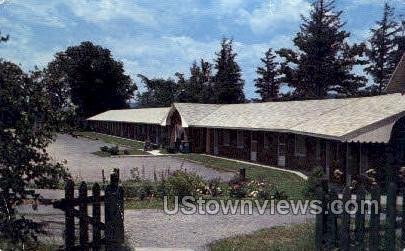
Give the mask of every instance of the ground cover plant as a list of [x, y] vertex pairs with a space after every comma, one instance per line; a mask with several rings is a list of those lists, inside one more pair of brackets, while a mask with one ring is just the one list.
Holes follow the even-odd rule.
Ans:
[[264, 179], [258, 180], [251, 179], [241, 180], [238, 176], [227, 183], [219, 179], [205, 180], [193, 173], [190, 173], [185, 170], [178, 170], [171, 172], [169, 169], [161, 173], [154, 173], [154, 180], [152, 181], [141, 178], [141, 173], [136, 167], [131, 171], [132, 177], [130, 180], [124, 181], [122, 183], [124, 190], [125, 197], [127, 201], [126, 206], [127, 209], [151, 208], [162, 208], [165, 195], [172, 200], [176, 195], [181, 199], [186, 196], [193, 196], [194, 198], [215, 199], [250, 199], [267, 200], [276, 199], [274, 200], [288, 199], [288, 195], [284, 191], [280, 190], [277, 186]]
[[305, 185], [305, 180], [298, 176], [294, 174], [278, 170], [271, 169], [250, 164], [237, 162], [232, 160], [222, 159], [217, 158], [206, 155], [196, 154], [185, 154], [181, 155], [176, 155], [177, 158], [185, 159], [203, 164], [207, 167], [220, 171], [229, 171], [238, 172], [242, 168], [246, 168], [246, 175], [247, 179], [252, 180], [265, 180], [274, 185], [281, 191], [283, 191], [288, 198], [292, 200], [301, 199], [303, 198], [303, 193]]

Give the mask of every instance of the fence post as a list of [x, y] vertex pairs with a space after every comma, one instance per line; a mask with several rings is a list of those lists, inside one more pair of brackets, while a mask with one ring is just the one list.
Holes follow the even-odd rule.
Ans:
[[100, 187], [98, 183], [94, 183], [92, 190], [92, 195], [94, 199], [93, 203], [92, 212], [92, 216], [94, 220], [93, 229], [93, 246], [94, 250], [99, 250], [101, 245], [101, 231], [100, 227], [98, 223], [101, 222], [100, 205]]
[[111, 174], [111, 180], [105, 191], [105, 220], [106, 228], [105, 232], [106, 244], [106, 250], [120, 250], [124, 241], [124, 205], [123, 196], [124, 198], [123, 190], [121, 186], [119, 186], [119, 173], [118, 169], [115, 169], [113, 174]]
[[74, 199], [74, 182], [71, 180], [67, 180], [66, 184], [65, 185], [65, 200], [67, 203], [65, 213], [65, 250], [71, 250], [74, 248], [75, 242], [75, 223], [73, 210], [74, 208], [70, 202]]
[[349, 213], [345, 210], [345, 206], [348, 201], [351, 200], [351, 193], [350, 188], [348, 185], [344, 187], [343, 194], [343, 204], [344, 208], [342, 216], [341, 228], [340, 235], [341, 237], [340, 242], [340, 246], [343, 251], [349, 251], [350, 249], [350, 217]]
[[[337, 230], [338, 232], [337, 225], [337, 215], [332, 212], [332, 207], [330, 207], [328, 211], [329, 211], [328, 218], [328, 233], [329, 231], [328, 238], [328, 248], [333, 249], [337, 247]], [[338, 196], [336, 191], [335, 189], [331, 189], [329, 199], [329, 205], [334, 201], [338, 200]]]
[[381, 211], [380, 200], [380, 191], [377, 185], [372, 188], [371, 193], [371, 200], [373, 201], [377, 201], [377, 209], [373, 206], [371, 206], [370, 219], [370, 227], [369, 240], [369, 244], [368, 246], [370, 251], [377, 251], [379, 250], [380, 242], [380, 215]]
[[[401, 248], [404, 249], [405, 249], [405, 187], [404, 187], [402, 189], [402, 231], [401, 229], [402, 235], [401, 242], [402, 244]], [[404, 186], [404, 183], [403, 185]]]
[[245, 168], [241, 168], [239, 171], [239, 176], [241, 181], [245, 181], [246, 179], [246, 169]]
[[385, 250], [395, 250], [396, 242], [396, 197], [397, 187], [395, 183], [391, 182], [390, 182], [388, 186], [387, 197], [387, 220], [384, 239], [385, 243], [384, 244]]
[[362, 212], [361, 208], [362, 202], [363, 201], [365, 201], [365, 193], [366, 193], [363, 181], [361, 181], [358, 187], [356, 195], [357, 208], [355, 222], [355, 234], [356, 246], [356, 250], [364, 250], [365, 248], [364, 242], [365, 232], [365, 212]]
[[316, 188], [316, 195], [317, 199], [321, 201], [322, 205], [322, 212], [316, 215], [315, 236], [315, 243], [316, 247], [314, 248], [318, 251], [324, 249], [325, 231], [325, 227], [327, 219], [326, 217], [325, 210], [327, 208], [326, 203], [326, 198], [327, 186], [325, 190], [324, 184], [325, 186], [325, 184], [323, 180], [321, 180], [319, 185]]
[[80, 233], [80, 247], [85, 250], [89, 249], [88, 248], [88, 221], [87, 217], [88, 217], [87, 196], [87, 185], [84, 181], [80, 184], [79, 191], [79, 207], [80, 215], [79, 219]]

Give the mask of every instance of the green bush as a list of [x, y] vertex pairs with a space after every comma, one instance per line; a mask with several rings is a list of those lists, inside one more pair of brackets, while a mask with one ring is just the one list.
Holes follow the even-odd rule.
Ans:
[[100, 150], [103, 152], [108, 152], [109, 154], [109, 147], [107, 146], [104, 146], [100, 147]]
[[316, 194], [316, 189], [320, 184], [321, 179], [324, 177], [325, 177], [325, 175], [322, 168], [321, 167], [318, 167], [314, 168], [305, 184], [304, 189], [304, 196], [308, 198], [315, 198]]
[[128, 155], [130, 154], [130, 151], [128, 149], [124, 149], [126, 150], [123, 150], [123, 154]]
[[178, 196], [182, 198], [186, 196], [192, 196], [198, 194], [198, 189], [205, 189], [206, 185], [202, 178], [195, 174], [191, 174], [183, 171], [176, 171], [168, 177], [164, 182], [165, 193], [170, 196]]
[[115, 147], [111, 147], [110, 150], [110, 154], [113, 155], [119, 155], [119, 147], [117, 146], [113, 146]]
[[147, 198], [154, 197], [156, 194], [156, 188], [154, 183], [150, 181], [146, 180], [142, 180], [144, 181], [131, 182], [127, 182], [123, 184], [124, 194], [126, 198], [138, 198], [141, 200], [143, 200]]

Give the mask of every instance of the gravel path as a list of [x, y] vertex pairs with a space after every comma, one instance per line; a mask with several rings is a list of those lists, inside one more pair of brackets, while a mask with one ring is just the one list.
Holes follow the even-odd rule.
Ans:
[[[147, 209], [143, 210], [125, 210], [125, 231], [126, 241], [132, 249], [144, 248], [147, 250], [156, 250], [156, 248], [176, 248], [172, 250], [207, 250], [207, 245], [217, 240], [237, 235], [251, 233], [260, 229], [292, 224], [304, 223], [313, 220], [313, 216], [299, 215], [259, 215], [256, 211], [251, 215], [226, 215], [222, 214], [214, 215], [185, 215], [180, 213], [175, 215], [167, 215], [162, 210], [152, 209]], [[54, 209], [49, 206], [40, 206], [38, 211], [33, 211], [30, 207], [26, 206], [23, 208], [20, 207], [20, 212], [24, 211], [28, 217], [43, 222], [47, 223], [48, 236], [40, 238], [44, 241], [62, 244], [63, 228], [64, 215], [62, 211]]]
[[53, 159], [61, 162], [66, 160], [66, 165], [72, 175], [76, 180], [95, 181], [102, 181], [102, 170], [103, 168], [107, 177], [113, 168], [120, 168], [121, 179], [125, 180], [131, 178], [130, 170], [137, 167], [141, 174], [144, 172], [144, 178], [153, 180], [154, 169], [158, 174], [169, 169], [172, 171], [180, 169], [186, 169], [187, 171], [196, 173], [206, 179], [211, 179], [219, 177], [226, 181], [233, 177], [235, 173], [225, 172], [221, 172], [208, 168], [203, 165], [181, 160], [167, 156], [161, 157], [122, 157], [118, 158], [100, 157], [91, 153], [99, 151], [100, 147], [106, 145], [110, 145], [101, 141], [82, 138], [75, 138], [68, 135], [59, 135], [54, 143], [47, 148], [48, 152]]

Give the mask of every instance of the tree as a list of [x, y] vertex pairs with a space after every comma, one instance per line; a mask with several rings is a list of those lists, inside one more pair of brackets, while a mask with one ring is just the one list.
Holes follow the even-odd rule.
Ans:
[[34, 238], [42, 230], [40, 225], [17, 215], [15, 206], [21, 204], [25, 198], [37, 198], [33, 190], [27, 190], [29, 186], [35, 185], [40, 188], [56, 188], [61, 179], [67, 178], [66, 172], [61, 164], [50, 164], [50, 158], [45, 149], [52, 140], [54, 131], [58, 125], [54, 123], [58, 117], [58, 113], [49, 101], [52, 94], [46, 92], [42, 81], [38, 80], [38, 75], [34, 74], [30, 76], [22, 71], [19, 66], [9, 62], [1, 61], [0, 66], [0, 239], [9, 239], [18, 243], [24, 243], [29, 239]]
[[215, 60], [215, 65], [216, 73], [213, 79], [213, 86], [212, 86], [214, 94], [214, 102], [217, 103], [229, 104], [234, 103], [240, 103], [245, 102], [245, 97], [243, 91], [244, 81], [241, 76], [241, 70], [239, 66], [235, 60], [237, 55], [237, 54], [233, 52], [232, 40], [224, 38], [221, 43], [221, 49], [217, 54], [216, 52], [217, 57]]
[[139, 74], [138, 76], [144, 84], [147, 90], [137, 95], [138, 102], [140, 107], [167, 107], [171, 105], [175, 101], [176, 97], [177, 89], [177, 85], [175, 81], [171, 79], [164, 80], [160, 78], [150, 79], [143, 75]]
[[80, 119], [88, 117], [110, 109], [119, 109], [128, 107], [128, 101], [134, 97], [134, 91], [138, 89], [129, 76], [125, 74], [123, 67], [123, 63], [114, 59], [109, 50], [101, 47], [90, 42], [83, 42], [77, 46], [68, 47], [66, 51], [57, 53], [54, 60], [48, 64], [46, 71], [48, 84], [55, 92], [63, 95], [59, 102], [65, 104], [72, 103], [76, 108], [77, 115]]
[[365, 86], [366, 81], [365, 77], [356, 75], [352, 71], [355, 65], [364, 65], [366, 62], [360, 59], [364, 51], [364, 45], [356, 45], [350, 46], [347, 42], [347, 38], [351, 35], [343, 30], [344, 24], [340, 19], [342, 12], [334, 10], [334, 0], [317, 0], [313, 5], [309, 18], [302, 17], [303, 21], [299, 31], [293, 41], [298, 50], [294, 51], [291, 49], [282, 49], [277, 52], [285, 61], [281, 64], [281, 69], [284, 76], [282, 80], [294, 89], [294, 96], [299, 99], [318, 98], [327, 98], [331, 92], [336, 92], [342, 96], [350, 96], [357, 95], [359, 88]]
[[176, 100], [178, 102], [203, 103], [210, 103], [212, 98], [211, 84], [210, 83], [212, 78], [211, 71], [212, 65], [208, 62], [201, 59], [199, 66], [196, 61], [192, 65], [190, 69], [190, 79], [185, 79], [183, 74], [176, 73], [178, 89]]
[[263, 67], [258, 67], [256, 72], [259, 76], [256, 80], [255, 78], [256, 93], [260, 94], [262, 101], [267, 101], [276, 100], [279, 96], [279, 91], [281, 82], [279, 77], [278, 79], [279, 74], [278, 63], [273, 60], [277, 57], [273, 53], [271, 48], [265, 54], [265, 58], [261, 58], [261, 62], [263, 63]]
[[[402, 19], [401, 22], [400, 29], [397, 34], [394, 41], [397, 49], [398, 50], [394, 51], [393, 62], [397, 66], [405, 52], [405, 20]], [[403, 16], [400, 17], [403, 18]]]
[[371, 29], [372, 35], [369, 41], [370, 48], [367, 49], [367, 54], [370, 64], [364, 70], [373, 77], [374, 83], [369, 89], [372, 94], [381, 94], [387, 85], [392, 73], [393, 73], [398, 62], [396, 58], [398, 49], [396, 45], [398, 34], [400, 28], [398, 24], [394, 19], [394, 10], [386, 3], [384, 6], [384, 10], [382, 19], [376, 22], [377, 26]]

